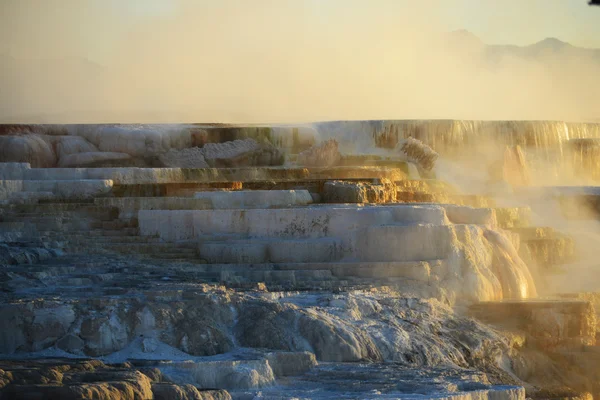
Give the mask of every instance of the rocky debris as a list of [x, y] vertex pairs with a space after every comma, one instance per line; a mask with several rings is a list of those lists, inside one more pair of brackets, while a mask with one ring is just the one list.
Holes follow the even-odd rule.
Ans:
[[159, 160], [164, 167], [175, 168], [210, 168], [209, 164], [204, 160], [204, 149], [198, 147], [186, 148], [188, 149], [178, 150], [172, 149], [165, 153], [159, 156]]
[[64, 168], [88, 167], [97, 166], [103, 166], [115, 163], [116, 164], [131, 160], [131, 156], [125, 153], [105, 152], [82, 152], [68, 155], [60, 158], [58, 166]]
[[297, 159], [297, 164], [310, 167], [330, 167], [338, 164], [341, 158], [341, 155], [338, 148], [338, 142], [334, 139], [330, 139], [320, 144], [312, 147], [298, 154]]
[[222, 143], [208, 143], [202, 148], [205, 161], [212, 167], [216, 168], [231, 167], [256, 166], [263, 166], [282, 165], [284, 161], [284, 156], [275, 147], [268, 143], [259, 143], [253, 139], [246, 139], [242, 140], [238, 140]]
[[432, 171], [439, 154], [430, 147], [421, 141], [410, 137], [406, 138], [398, 143], [399, 149], [406, 155], [409, 161], [414, 163], [426, 171]]
[[51, 167], [56, 166], [57, 158], [49, 141], [45, 140], [43, 135], [31, 134], [27, 134], [22, 136], [0, 136], [0, 160], [3, 162], [9, 162], [28, 163], [35, 167]]
[[396, 201], [396, 185], [389, 180], [383, 179], [378, 183], [374, 183], [335, 181], [329, 181], [324, 184], [323, 191], [323, 201], [327, 203], [390, 203]]

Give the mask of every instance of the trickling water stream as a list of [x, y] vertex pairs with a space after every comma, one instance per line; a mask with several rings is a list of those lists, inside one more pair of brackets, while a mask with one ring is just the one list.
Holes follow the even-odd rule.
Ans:
[[598, 164], [600, 129], [600, 123], [576, 123], [545, 121], [475, 121], [453, 120], [390, 120], [386, 121], [347, 121], [319, 123], [314, 125], [319, 133], [320, 139], [336, 138], [340, 143], [340, 151], [351, 153], [376, 153], [385, 154], [384, 149], [394, 149], [400, 140], [410, 137], [418, 139], [429, 145], [445, 158], [470, 167], [488, 167], [490, 162], [501, 158], [506, 146], [520, 146], [530, 165], [535, 184], [566, 183], [573, 184], [573, 179], [598, 179], [600, 175], [600, 168]]

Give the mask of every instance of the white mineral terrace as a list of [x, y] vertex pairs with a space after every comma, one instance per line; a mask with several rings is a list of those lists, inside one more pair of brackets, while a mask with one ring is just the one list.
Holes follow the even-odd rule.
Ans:
[[[156, 126], [105, 125], [8, 127], [0, 137], [0, 358], [0, 398], [74, 398], [197, 399], [339, 399], [450, 399], [461, 400], [590, 399], [589, 394], [600, 395], [600, 351], [597, 345], [599, 294], [560, 290], [583, 279], [594, 289], [596, 236], [583, 228], [595, 225], [600, 211], [600, 194], [592, 173], [566, 184], [572, 175], [597, 157], [595, 139], [600, 136], [599, 125], [538, 122], [417, 121], [357, 121], [274, 127]], [[536, 178], [555, 156], [559, 171], [545, 182]]]

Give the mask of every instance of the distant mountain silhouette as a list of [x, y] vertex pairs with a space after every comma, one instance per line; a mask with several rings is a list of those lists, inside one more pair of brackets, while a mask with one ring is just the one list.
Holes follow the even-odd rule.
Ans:
[[456, 51], [470, 55], [482, 55], [486, 61], [494, 63], [499, 61], [505, 57], [516, 57], [533, 60], [544, 61], [550, 61], [558, 57], [571, 59], [588, 60], [600, 63], [600, 49], [593, 49], [578, 47], [556, 38], [547, 38], [533, 44], [527, 46], [507, 45], [487, 45], [479, 38], [474, 34], [466, 30], [459, 30], [447, 34], [447, 41], [450, 46], [453, 46]]

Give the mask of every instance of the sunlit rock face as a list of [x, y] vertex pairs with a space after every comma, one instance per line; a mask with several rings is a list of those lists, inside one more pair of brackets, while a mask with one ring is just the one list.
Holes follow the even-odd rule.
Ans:
[[[600, 124], [539, 121], [387, 120], [383, 121], [349, 121], [317, 123], [297, 126], [226, 127], [186, 124], [164, 125], [22, 125], [3, 129], [1, 161], [29, 162], [33, 166], [55, 166], [62, 161], [62, 165], [72, 167], [87, 165], [73, 161], [78, 153], [101, 153], [106, 158], [111, 153], [129, 154], [130, 162], [115, 165], [141, 166], [172, 150], [176, 151], [239, 140], [254, 140], [262, 145], [272, 144], [279, 154], [270, 149], [266, 154], [264, 149], [254, 165], [280, 165], [285, 156], [321, 149], [321, 156], [312, 155], [302, 162], [310, 166], [338, 164], [343, 157], [359, 154], [407, 156], [398, 149], [409, 139], [419, 141], [432, 149], [425, 158], [421, 152], [422, 172], [428, 170], [434, 153], [441, 154], [443, 158], [471, 168], [476, 166], [483, 171], [492, 170], [492, 175], [507, 176], [510, 181], [519, 185], [534, 183], [567, 183], [574, 178], [594, 181], [600, 174], [596, 161]], [[516, 159], [520, 163], [525, 159], [530, 171], [527, 175], [510, 167], [513, 161], [504, 162], [505, 167], [493, 165], [497, 161], [501, 164], [508, 159]], [[510, 156], [504, 153], [505, 146], [517, 150]], [[292, 163], [303, 158], [289, 157]], [[331, 146], [335, 141], [337, 150]]]
[[528, 268], [519, 255], [512, 242], [498, 231], [486, 230], [484, 235], [493, 247], [493, 260], [492, 265], [496, 275], [500, 281], [503, 289], [503, 297], [507, 299], [537, 297], [534, 281]]
[[495, 303], [482, 303], [471, 306], [471, 314], [484, 321], [493, 323], [506, 329], [515, 330], [531, 341], [531, 347], [538, 347], [546, 350], [567, 349], [575, 349], [579, 346], [593, 346], [596, 342], [596, 316], [594, 308], [590, 302], [576, 299], [540, 299], [528, 302], [510, 301]]
[[[432, 283], [447, 291], [450, 302], [464, 302], [528, 298], [536, 295], [535, 286], [527, 267], [510, 240], [494, 229], [495, 218], [482, 219], [479, 211], [470, 216], [464, 209], [460, 218], [469, 224], [450, 224], [443, 207], [434, 205], [412, 206], [405, 205], [369, 207], [346, 205], [301, 208], [228, 210], [139, 211], [141, 235], [158, 236], [167, 241], [192, 240], [210, 235], [241, 236], [245, 238], [232, 242], [213, 240], [200, 246], [200, 251], [212, 263], [265, 264], [276, 262], [319, 263], [351, 262], [384, 263], [441, 260], [441, 266], [431, 272]], [[278, 256], [278, 249], [286, 249], [284, 258]], [[489, 225], [475, 225], [482, 222]]]
[[507, 146], [501, 160], [492, 164], [489, 168], [489, 173], [493, 182], [505, 182], [514, 187], [528, 186], [532, 183], [531, 180], [529, 168], [526, 161], [525, 156], [520, 146], [519, 145], [510, 147]]
[[435, 162], [439, 156], [433, 149], [417, 139], [410, 137], [400, 141], [397, 147], [405, 154], [409, 161], [410, 161], [427, 171], [431, 171], [433, 169]]
[[[544, 366], [555, 368], [550, 356], [559, 351], [578, 351], [576, 358], [590, 360], [588, 347], [594, 347], [597, 323], [587, 304], [536, 307], [537, 286], [547, 288], [540, 275], [569, 262], [576, 256], [574, 239], [546, 227], [529, 225], [539, 219], [531, 186], [558, 182], [594, 166], [597, 125], [544, 122], [418, 121], [358, 121], [291, 127], [162, 126], [116, 125], [11, 128], [0, 138], [8, 147], [0, 155], [16, 162], [0, 165], [0, 265], [0, 315], [9, 327], [0, 333], [0, 352], [18, 358], [33, 352], [36, 356], [97, 357], [113, 363], [141, 359], [161, 370], [169, 383], [150, 377], [153, 396], [196, 396], [200, 389], [228, 389], [239, 399], [264, 393], [276, 398], [287, 391], [301, 398], [325, 392], [334, 385], [351, 388], [332, 397], [369, 397], [351, 382], [359, 381], [392, 397], [416, 393], [439, 398], [523, 398], [525, 392], [510, 388], [497, 394], [490, 382], [519, 383], [537, 363], [520, 363], [529, 351], [544, 352]], [[470, 308], [484, 305], [475, 316], [496, 326], [501, 332], [460, 315]], [[505, 326], [485, 314], [508, 311], [503, 320], [515, 315], [523, 319]], [[553, 198], [569, 196], [568, 190], [551, 190]]]
[[[510, 181], [519, 185], [531, 183], [538, 184], [571, 184], [574, 178], [595, 180], [599, 175], [599, 167], [596, 158], [597, 141], [600, 136], [600, 123], [572, 123], [548, 121], [478, 121], [456, 120], [383, 120], [381, 121], [344, 121], [319, 123], [315, 124], [321, 139], [336, 138], [342, 153], [370, 153], [375, 147], [382, 153], [389, 152], [408, 138], [414, 138], [430, 146], [445, 159], [466, 167], [482, 170], [492, 169], [495, 176], [507, 175]], [[530, 173], [525, 173], [510, 166], [525, 159]], [[479, 173], [472, 169], [466, 172], [472, 182]], [[504, 150], [506, 146], [512, 149], [519, 147], [520, 151], [511, 150], [511, 154], [505, 154]]]

